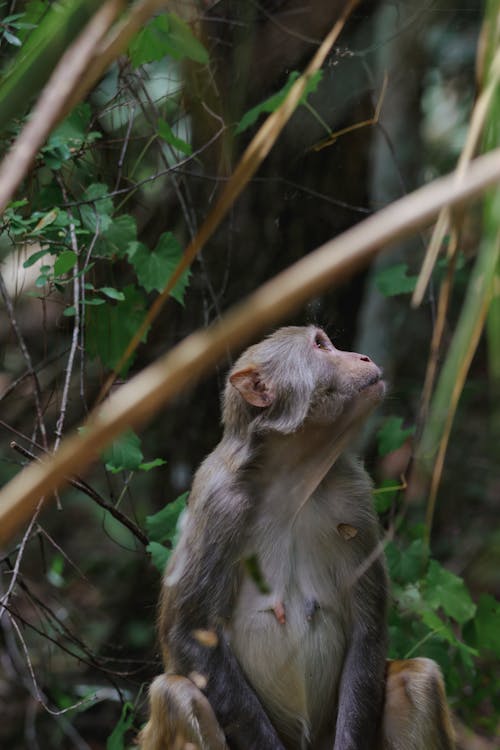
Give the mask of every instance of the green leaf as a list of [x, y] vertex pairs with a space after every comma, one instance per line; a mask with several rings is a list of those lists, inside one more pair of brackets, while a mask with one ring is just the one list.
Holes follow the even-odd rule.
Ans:
[[20, 47], [22, 44], [21, 40], [18, 37], [6, 30], [4, 30], [3, 35], [7, 42], [15, 46]]
[[109, 190], [108, 186], [102, 183], [96, 183], [91, 185], [86, 189], [82, 200], [92, 202], [88, 205], [86, 204], [81, 206], [80, 210], [83, 226], [94, 234], [98, 228], [100, 234], [104, 232], [110, 227], [112, 221], [111, 216], [114, 209], [112, 200], [109, 196]]
[[399, 417], [393, 416], [386, 419], [377, 433], [378, 447], [379, 455], [384, 456], [400, 448], [415, 431], [415, 427], [402, 429], [403, 419]]
[[67, 307], [63, 312], [63, 316], [68, 317], [72, 317], [76, 315], [76, 309], [74, 305]]
[[375, 277], [375, 283], [379, 291], [386, 297], [394, 296], [413, 292], [415, 288], [417, 280], [417, 276], [407, 276], [408, 265], [403, 263], [391, 267], [378, 272]]
[[121, 301], [125, 301], [125, 295], [120, 291], [112, 287], [101, 287], [98, 291], [111, 299]]
[[254, 583], [261, 594], [268, 594], [272, 592], [262, 572], [259, 560], [257, 555], [253, 554], [242, 561], [246, 572]]
[[42, 274], [40, 275], [39, 275], [35, 282], [35, 287], [40, 288], [44, 286], [48, 283], [49, 279], [48, 275]]
[[133, 67], [158, 60], [168, 55], [175, 59], [180, 60], [187, 58], [202, 64], [207, 64], [209, 60], [208, 52], [203, 45], [193, 34], [189, 26], [174, 13], [164, 13], [154, 19], [136, 35], [129, 48], [129, 53]]
[[422, 539], [416, 539], [404, 550], [399, 550], [393, 542], [388, 543], [386, 547], [386, 555], [390, 572], [391, 578], [401, 584], [413, 583], [419, 580], [427, 568], [428, 550], [427, 546]]
[[174, 539], [178, 520], [182, 512], [186, 507], [186, 503], [189, 492], [185, 492], [172, 502], [168, 504], [156, 514], [146, 517], [145, 525], [149, 537], [152, 541], [162, 543], [166, 541], [172, 542]]
[[423, 595], [426, 602], [432, 609], [442, 608], [446, 614], [455, 620], [462, 625], [473, 617], [476, 611], [476, 607], [472, 600], [463, 580], [444, 568], [436, 560], [431, 560], [426, 578], [426, 585]]
[[54, 264], [54, 275], [59, 276], [63, 275], [73, 268], [76, 264], [78, 260], [78, 256], [72, 251], [62, 251], [58, 256]]
[[146, 547], [146, 551], [150, 554], [154, 566], [162, 573], [165, 569], [173, 550], [157, 542], [152, 541]]
[[187, 23], [174, 13], [170, 13], [166, 15], [169, 25], [169, 34], [168, 38], [169, 50], [169, 54], [176, 59], [180, 59], [187, 58], [204, 65], [208, 64], [209, 60], [209, 56], [205, 47], [193, 33]]
[[[168, 232], [162, 234], [154, 251], [150, 251], [143, 243], [134, 243], [129, 247], [128, 254], [130, 262], [135, 268], [138, 280], [141, 285], [147, 292], [163, 290], [182, 256], [182, 248], [172, 233]], [[172, 291], [171, 296], [184, 305], [184, 293], [189, 282], [190, 272], [188, 268]]]
[[114, 441], [111, 445], [102, 455], [103, 459], [106, 464], [106, 468], [113, 473], [125, 470], [137, 470], [142, 462], [144, 457], [141, 450], [141, 443], [139, 438], [133, 431], [129, 430]]
[[38, 232], [56, 222], [57, 218], [58, 220], [59, 209], [55, 208], [43, 214], [41, 218], [36, 225], [33, 230], [33, 232]]
[[147, 472], [153, 469], [166, 464], [166, 461], [160, 458], [156, 458], [151, 461], [142, 463], [140, 464], [139, 469], [143, 471]]
[[[117, 365], [130, 340], [144, 320], [146, 312], [145, 299], [139, 290], [133, 286], [127, 286], [122, 290], [125, 299], [112, 304], [101, 300], [101, 306], [97, 308], [90, 308], [86, 316], [86, 339], [89, 356], [99, 357], [105, 366], [114, 369]], [[132, 356], [122, 369], [121, 374], [126, 374], [133, 360]], [[147, 331], [143, 339], [144, 341], [147, 335]]]
[[91, 116], [92, 112], [89, 104], [85, 102], [76, 106], [68, 116], [53, 132], [51, 138], [54, 142], [65, 143], [73, 150], [78, 150], [84, 143], [91, 143], [95, 140], [101, 138], [102, 134], [96, 131], [90, 131]]
[[374, 498], [374, 504], [376, 512], [380, 514], [389, 510], [396, 497], [397, 493], [401, 488], [401, 483], [398, 483], [391, 479], [384, 479], [381, 483], [373, 492]]
[[132, 727], [134, 717], [132, 704], [130, 702], [126, 702], [123, 706], [120, 718], [106, 742], [106, 750], [126, 750], [125, 741], [124, 739], [127, 732]]
[[500, 657], [500, 603], [492, 596], [488, 594], [482, 594], [479, 599], [477, 607], [477, 611], [474, 623], [476, 635], [476, 644], [481, 650], [490, 651], [495, 654], [496, 657]]
[[36, 252], [29, 256], [23, 264], [23, 268], [28, 268], [35, 264], [39, 260], [50, 253], [52, 253], [48, 249], [43, 249]]
[[[300, 77], [300, 73], [295, 71], [291, 72], [286, 83], [282, 89], [267, 99], [246, 112], [236, 127], [235, 133], [239, 134], [253, 125], [262, 113], [272, 113], [282, 104], [296, 80]], [[315, 91], [322, 77], [322, 71], [318, 71], [312, 75], [308, 82], [300, 103], [304, 103], [308, 96]]]
[[173, 132], [168, 123], [160, 117], [157, 125], [159, 134], [161, 138], [171, 145], [174, 148], [187, 155], [192, 155], [192, 149], [191, 145], [182, 139], [178, 138]]
[[114, 255], [118, 257], [124, 257], [130, 245], [136, 241], [137, 237], [137, 228], [135, 219], [126, 213], [113, 219], [110, 219], [106, 229], [103, 231], [96, 244], [94, 255], [102, 257], [110, 257]]

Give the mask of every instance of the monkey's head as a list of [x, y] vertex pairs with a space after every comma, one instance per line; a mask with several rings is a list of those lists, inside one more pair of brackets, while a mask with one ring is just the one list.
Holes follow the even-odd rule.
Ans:
[[274, 431], [286, 434], [297, 431], [304, 423], [326, 425], [335, 423], [340, 419], [347, 424], [357, 422], [364, 418], [384, 396], [385, 388], [380, 369], [365, 355], [337, 350], [324, 331], [315, 326], [301, 327], [292, 326], [279, 329], [261, 342], [247, 349], [236, 362], [229, 374], [224, 396], [223, 419], [226, 429], [239, 433], [246, 432], [250, 426], [256, 431]]

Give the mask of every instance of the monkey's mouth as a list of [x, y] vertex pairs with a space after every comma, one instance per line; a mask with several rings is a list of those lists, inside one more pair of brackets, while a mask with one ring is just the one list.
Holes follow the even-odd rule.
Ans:
[[378, 372], [371, 377], [368, 381], [361, 386], [360, 391], [363, 391], [374, 386], [378, 385], [380, 386], [380, 390], [385, 391], [385, 384], [382, 378], [382, 373]]

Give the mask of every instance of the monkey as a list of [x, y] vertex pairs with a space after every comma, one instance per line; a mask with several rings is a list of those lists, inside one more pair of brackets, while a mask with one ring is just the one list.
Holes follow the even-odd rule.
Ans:
[[160, 600], [159, 635], [166, 670], [150, 686], [150, 718], [138, 738], [142, 750], [430, 750], [452, 750], [454, 742], [441, 673], [435, 662], [423, 658], [387, 662], [387, 581], [378, 525], [371, 502], [372, 484], [363, 466], [348, 449], [363, 422], [386, 394], [381, 371], [368, 356], [338, 350], [320, 327], [283, 327], [243, 353], [229, 373], [223, 397], [223, 439], [197, 470], [185, 514], [181, 521], [179, 541], [166, 568]]

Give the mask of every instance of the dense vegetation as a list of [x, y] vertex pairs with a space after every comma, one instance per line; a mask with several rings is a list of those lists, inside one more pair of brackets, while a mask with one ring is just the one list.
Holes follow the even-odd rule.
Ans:
[[[220, 319], [231, 305], [310, 251], [400, 196], [454, 168], [463, 150], [478, 95], [488, 95], [473, 153], [500, 147], [499, 1], [365, 2], [356, 7], [321, 70], [310, 77], [298, 107], [272, 151], [160, 307], [157, 302], [265, 115], [278, 110], [346, 2], [213, 2], [173, 3], [148, 19], [79, 101], [70, 99], [2, 213], [0, 244], [0, 482], [5, 485], [27, 464], [58, 448], [66, 433], [81, 426], [115, 375], [112, 392], [192, 331]], [[359, 443], [375, 480], [374, 501], [382, 523], [393, 596], [390, 618], [391, 656], [430, 655], [442, 665], [463, 748], [493, 748], [500, 707], [500, 608], [498, 502], [500, 494], [500, 423], [499, 190], [492, 189], [480, 201], [455, 211], [443, 229], [442, 248], [418, 308], [410, 304], [432, 229], [392, 244], [365, 269], [313, 299], [286, 322], [319, 322], [341, 347], [365, 352], [382, 365], [391, 384], [390, 397]], [[145, 687], [158, 668], [154, 629], [159, 574], [169, 554], [194, 469], [219, 438], [219, 395], [230, 356], [212, 376], [189, 388], [139, 432], [127, 431], [104, 452], [100, 462], [38, 510], [1, 553], [0, 630], [0, 743], [11, 748], [128, 748], [144, 717]], [[25, 130], [36, 102], [51, 102], [54, 67], [101, 3], [88, 1], [15, 0], [1, 4], [0, 53], [4, 74], [0, 89], [0, 139], [4, 155]], [[123, 13], [118, 22], [127, 25], [127, 3], [107, 3]], [[134, 335], [138, 346], [123, 357]], [[0, 171], [0, 200], [7, 177]]]

